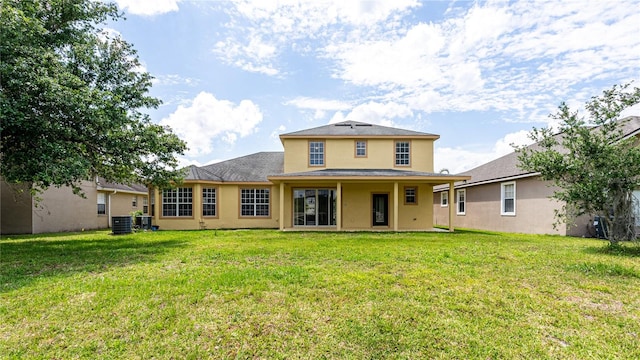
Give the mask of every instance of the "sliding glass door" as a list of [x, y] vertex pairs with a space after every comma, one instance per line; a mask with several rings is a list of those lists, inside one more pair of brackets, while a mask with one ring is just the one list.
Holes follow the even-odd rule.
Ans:
[[336, 225], [336, 193], [334, 189], [294, 189], [294, 226], [332, 226]]

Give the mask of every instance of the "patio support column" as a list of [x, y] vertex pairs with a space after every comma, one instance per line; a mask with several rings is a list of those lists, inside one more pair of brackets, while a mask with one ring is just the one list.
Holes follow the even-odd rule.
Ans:
[[341, 182], [337, 182], [336, 197], [336, 229], [337, 231], [341, 231], [341, 226], [342, 226], [341, 222], [342, 216], [342, 199]]
[[279, 200], [279, 228], [281, 231], [285, 229], [284, 220], [285, 216], [284, 203], [285, 183], [281, 181], [280, 185]]
[[394, 182], [394, 186], [393, 205], [393, 212], [394, 210], [393, 218], [393, 222], [394, 222], [393, 226], [393, 230], [397, 232], [398, 230], [398, 217], [399, 219], [398, 210], [399, 206], [397, 205], [399, 204], [398, 197], [399, 193], [398, 189], [399, 187], [398, 182]]
[[448, 199], [449, 209], [449, 231], [452, 232], [454, 231], [454, 225], [453, 225], [455, 214], [454, 210], [455, 211], [454, 207], [457, 205], [453, 203], [455, 198], [454, 193], [455, 189], [454, 186], [454, 182], [452, 181], [450, 182], [449, 183]]

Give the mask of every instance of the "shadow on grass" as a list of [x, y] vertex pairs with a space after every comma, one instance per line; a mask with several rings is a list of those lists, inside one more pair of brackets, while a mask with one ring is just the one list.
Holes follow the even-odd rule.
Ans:
[[589, 247], [584, 250], [586, 253], [607, 255], [614, 256], [636, 257], [640, 257], [640, 243], [625, 243], [614, 245], [609, 244], [611, 243], [606, 243], [605, 245], [597, 247]]
[[11, 242], [4, 242], [0, 244], [0, 292], [4, 292], [14, 290], [46, 277], [71, 275], [77, 273], [98, 273], [106, 271], [113, 267], [120, 267], [143, 262], [155, 262], [158, 256], [167, 252], [171, 249], [182, 246], [185, 242], [178, 240], [145, 241], [134, 236], [118, 237], [107, 236], [95, 239], [45, 240], [23, 240]]

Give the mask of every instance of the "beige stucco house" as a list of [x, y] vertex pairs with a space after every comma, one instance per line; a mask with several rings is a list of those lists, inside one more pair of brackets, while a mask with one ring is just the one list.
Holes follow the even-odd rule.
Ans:
[[[575, 219], [571, 223], [554, 228], [555, 211], [563, 205], [550, 198], [554, 190], [550, 182], [542, 181], [538, 173], [530, 173], [519, 170], [517, 153], [512, 153], [460, 174], [470, 176], [470, 180], [456, 182], [454, 195], [448, 187], [434, 187], [434, 225], [448, 226], [448, 215], [452, 208], [455, 212], [455, 224], [460, 227], [485, 230], [538, 234], [553, 234], [591, 237], [596, 235], [592, 217], [586, 216]], [[640, 117], [624, 118], [624, 138], [637, 137], [640, 144]], [[636, 208], [637, 214], [636, 218], [640, 227], [640, 209]], [[640, 189], [633, 194], [640, 200]]]
[[22, 234], [88, 230], [93, 229], [105, 229], [110, 227], [112, 216], [128, 215], [133, 211], [139, 210], [148, 213], [148, 191], [146, 187], [141, 185], [129, 185], [110, 183], [98, 178], [94, 181], [83, 181], [80, 186], [86, 198], [75, 195], [69, 187], [52, 187], [37, 195], [37, 200], [30, 194], [29, 187], [23, 184], [15, 185], [0, 181], [1, 204], [0, 209], [0, 234]]
[[[433, 173], [433, 144], [440, 136], [431, 134], [352, 121], [339, 123], [283, 134], [279, 136], [285, 152], [262, 152], [202, 167], [191, 166], [184, 182], [176, 189], [150, 189], [150, 201], [153, 223], [163, 229], [273, 228], [284, 230], [377, 231], [424, 231], [433, 229], [433, 187], [441, 184], [452, 188], [455, 181], [470, 180], [468, 176]], [[449, 229], [453, 230], [455, 213], [449, 212]]]

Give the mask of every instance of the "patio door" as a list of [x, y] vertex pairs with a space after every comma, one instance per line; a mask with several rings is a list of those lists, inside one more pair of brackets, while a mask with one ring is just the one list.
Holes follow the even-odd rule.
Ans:
[[372, 222], [373, 226], [388, 226], [388, 194], [373, 194], [373, 200], [372, 218]]

